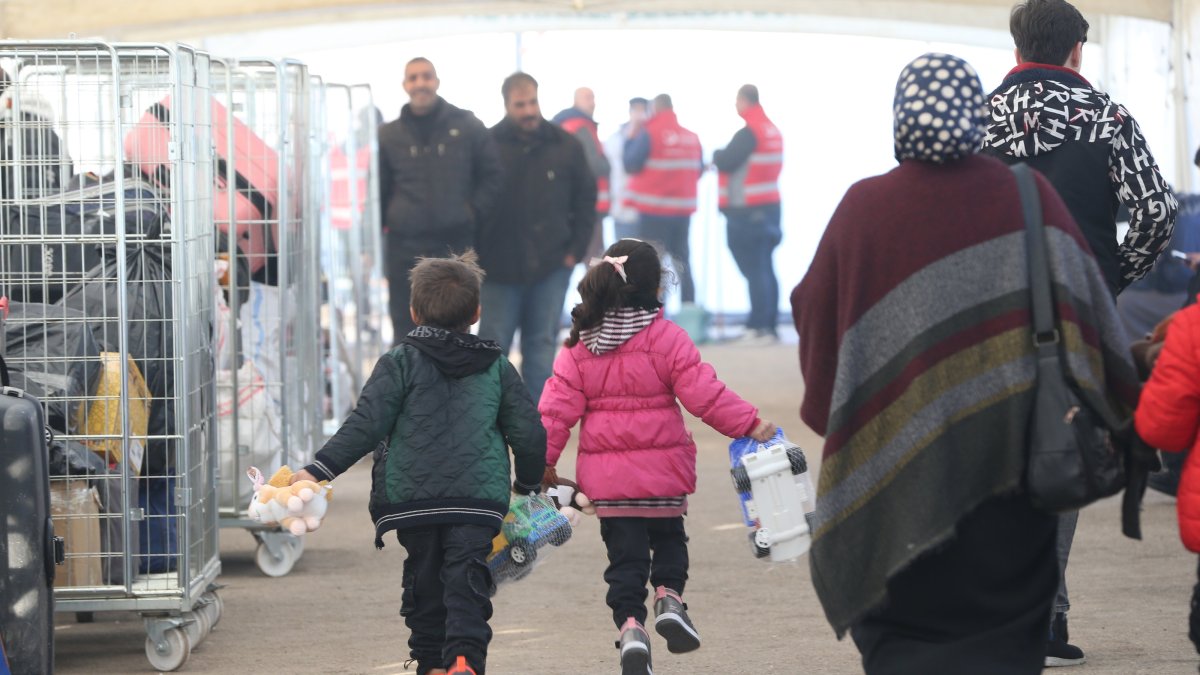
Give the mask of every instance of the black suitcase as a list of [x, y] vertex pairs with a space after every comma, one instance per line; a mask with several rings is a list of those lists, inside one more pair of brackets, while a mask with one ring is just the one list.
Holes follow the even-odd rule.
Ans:
[[50, 513], [50, 494], [48, 472], [48, 434], [41, 405], [22, 391], [8, 386], [8, 372], [0, 356], [0, 515], [0, 549], [6, 553], [0, 556], [0, 645], [13, 675], [37, 675], [53, 672], [54, 589], [55, 563], [62, 563], [63, 548], [61, 539], [55, 539]]

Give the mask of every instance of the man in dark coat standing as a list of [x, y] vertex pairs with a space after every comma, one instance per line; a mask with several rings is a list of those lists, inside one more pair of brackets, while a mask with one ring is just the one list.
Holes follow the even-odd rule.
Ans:
[[507, 117], [491, 129], [504, 171], [499, 200], [486, 221], [479, 242], [480, 261], [487, 275], [482, 288], [480, 337], [497, 341], [506, 355], [519, 329], [522, 359], [521, 374], [536, 403], [551, 372], [563, 307], [572, 269], [585, 255], [595, 224], [597, 191], [596, 182], [579, 140], [541, 117], [536, 79], [524, 73], [514, 73], [502, 85]]
[[410, 295], [409, 272], [419, 257], [443, 257], [475, 246], [480, 218], [493, 207], [500, 187], [500, 167], [493, 142], [484, 125], [469, 111], [456, 108], [436, 94], [440, 83], [432, 62], [419, 56], [406, 64], [403, 87], [410, 98], [397, 120], [384, 124], [379, 131], [380, 172], [380, 195], [386, 243], [385, 272], [389, 282], [389, 306], [393, 327], [393, 343], [398, 343], [414, 326], [409, 313]]

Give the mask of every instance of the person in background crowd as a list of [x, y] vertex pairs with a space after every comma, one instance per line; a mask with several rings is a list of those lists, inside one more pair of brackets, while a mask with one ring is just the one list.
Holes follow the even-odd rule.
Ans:
[[588, 260], [598, 256], [603, 252], [603, 218], [608, 214], [610, 207], [610, 165], [597, 132], [598, 126], [593, 117], [596, 105], [594, 92], [590, 88], [582, 87], [575, 91], [573, 107], [561, 111], [553, 118], [553, 122], [576, 137], [582, 145], [589, 166], [596, 177], [597, 189], [595, 229], [586, 256]]
[[474, 246], [480, 219], [490, 211], [498, 195], [501, 181], [500, 167], [494, 144], [485, 127], [471, 112], [457, 108], [437, 95], [440, 82], [432, 62], [419, 56], [406, 63], [403, 86], [409, 98], [398, 119], [379, 127], [380, 200], [386, 244], [385, 271], [389, 286], [389, 307], [393, 329], [393, 344], [397, 344], [415, 326], [409, 314], [410, 290], [408, 274], [418, 258], [460, 252]]
[[747, 281], [751, 308], [742, 342], [749, 344], [772, 344], [778, 341], [777, 330], [779, 295], [779, 284], [773, 268], [773, 252], [782, 239], [779, 179], [783, 158], [783, 136], [761, 107], [757, 86], [746, 84], [739, 89], [735, 102], [737, 112], [747, 124], [736, 133], [726, 148], [714, 152], [712, 162], [720, 174], [719, 207], [726, 218], [728, 246], [740, 271]]
[[679, 124], [669, 94], [659, 94], [653, 100], [653, 115], [625, 147], [624, 167], [630, 176], [623, 199], [639, 214], [632, 237], [660, 242], [670, 257], [680, 284], [681, 301], [685, 304], [695, 304], [695, 290], [690, 265], [690, 220], [697, 207], [697, 184], [703, 168], [702, 149], [699, 137]]
[[548, 122], [541, 116], [536, 79], [520, 71], [506, 78], [501, 88], [507, 116], [491, 130], [503, 168], [503, 183], [499, 202], [487, 220], [480, 239], [481, 264], [487, 273], [482, 292], [483, 315], [479, 336], [497, 341], [506, 355], [510, 351], [516, 331], [520, 330], [521, 373], [536, 403], [551, 372], [559, 327], [572, 270], [584, 257], [594, 229], [596, 209], [596, 181], [588, 165], [582, 145], [571, 134]]
[[[834, 212], [807, 274], [791, 295], [805, 389], [801, 419], [825, 439], [810, 560], [813, 582], [828, 619], [839, 637], [850, 631], [869, 675], [907, 673], [1033, 674], [1042, 672], [1057, 573], [1055, 516], [1035, 508], [1021, 489], [1026, 464], [1029, 415], [1036, 389], [1037, 365], [1032, 333], [1024, 217], [1015, 178], [1004, 163], [977, 154], [985, 131], [986, 109], [978, 76], [967, 62], [947, 54], [925, 54], [904, 67], [897, 82], [894, 107], [895, 153], [900, 166], [852, 185]], [[1054, 285], [1067, 290], [1061, 346], [1073, 380], [1131, 409], [1138, 385], [1112, 297], [1083, 235], [1048, 180], [1036, 174]]]
[[[989, 97], [990, 121], [983, 143], [985, 151], [1008, 163], [1025, 162], [1045, 175], [1063, 199], [1095, 255], [1113, 296], [1147, 273], [1171, 239], [1177, 208], [1176, 198], [1160, 172], [1139, 127], [1127, 110], [1091, 85], [1080, 73], [1089, 25], [1080, 12], [1066, 0], [1031, 0], [1015, 5], [1009, 18], [1017, 65]], [[1058, 530], [1060, 577], [1046, 657], [1046, 666], [1071, 666], [1085, 662], [1084, 651], [1068, 642], [1067, 612], [1070, 606], [1065, 573], [1079, 513], [1062, 513]], [[1121, 202], [1128, 208], [1131, 222], [1123, 242], [1117, 244], [1116, 213]]]
[[629, 99], [629, 119], [613, 134], [605, 141], [604, 147], [610, 166], [610, 185], [611, 207], [615, 237], [619, 239], [634, 236], [637, 220], [637, 212], [624, 199], [628, 178], [623, 161], [624, 150], [629, 140], [639, 133], [648, 116], [649, 100], [639, 97]]

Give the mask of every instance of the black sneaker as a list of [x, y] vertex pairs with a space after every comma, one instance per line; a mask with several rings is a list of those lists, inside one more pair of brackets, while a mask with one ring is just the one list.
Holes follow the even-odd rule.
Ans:
[[620, 661], [622, 669], [622, 675], [652, 675], [649, 637], [642, 624], [630, 616], [621, 629], [620, 636], [615, 645], [620, 651]]
[[1080, 665], [1086, 662], [1086, 657], [1081, 649], [1069, 643], [1066, 613], [1056, 613], [1051, 623], [1049, 638], [1047, 643], [1044, 667], [1056, 667]]
[[655, 629], [667, 642], [667, 648], [672, 653], [683, 653], [697, 650], [701, 645], [700, 637], [685, 611], [687, 607], [676, 592], [663, 586], [657, 586], [655, 596]]

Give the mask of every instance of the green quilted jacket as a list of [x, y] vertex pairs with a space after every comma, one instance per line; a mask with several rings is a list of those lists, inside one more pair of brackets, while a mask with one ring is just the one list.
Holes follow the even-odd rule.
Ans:
[[405, 337], [401, 344], [380, 358], [361, 393], [356, 408], [305, 469], [318, 478], [332, 480], [369, 453], [375, 453], [369, 511], [376, 526], [376, 547], [383, 547], [382, 535], [390, 530], [433, 524], [470, 523], [499, 528], [509, 506], [510, 468], [508, 449], [511, 445], [516, 471], [513, 490], [537, 491], [545, 466], [546, 434], [526, 386], [495, 343], [468, 334], [421, 326]]

